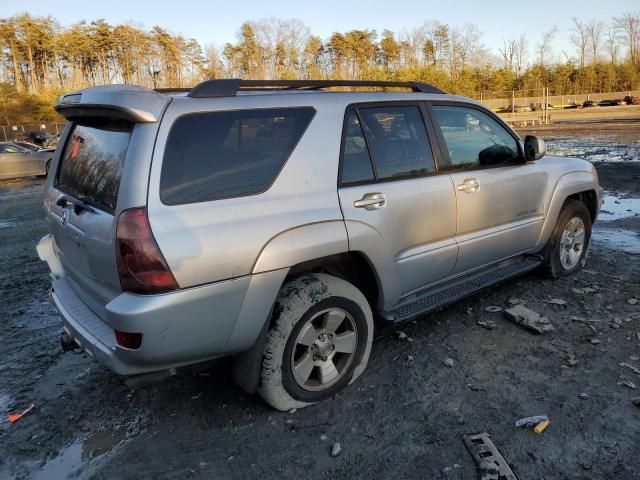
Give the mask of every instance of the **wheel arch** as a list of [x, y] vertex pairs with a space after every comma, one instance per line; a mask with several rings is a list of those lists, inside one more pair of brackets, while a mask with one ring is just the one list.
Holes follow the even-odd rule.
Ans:
[[552, 195], [544, 224], [539, 238], [535, 248], [537, 250], [544, 248], [552, 233], [561, 210], [568, 200], [576, 200], [580, 201], [586, 205], [590, 213], [592, 222], [597, 218], [600, 199], [598, 181], [594, 174], [586, 171], [579, 171], [566, 173], [558, 179]]

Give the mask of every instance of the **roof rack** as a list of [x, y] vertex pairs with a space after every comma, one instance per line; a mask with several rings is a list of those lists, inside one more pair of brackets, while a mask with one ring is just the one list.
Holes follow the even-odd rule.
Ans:
[[253, 80], [231, 79], [217, 79], [204, 81], [191, 89], [176, 88], [172, 89], [158, 89], [159, 92], [188, 92], [187, 96], [194, 98], [206, 98], [235, 96], [240, 90], [317, 90], [325, 88], [342, 87], [365, 87], [388, 88], [403, 88], [422, 93], [443, 94], [443, 91], [429, 84], [416, 82], [373, 81], [353, 80]]

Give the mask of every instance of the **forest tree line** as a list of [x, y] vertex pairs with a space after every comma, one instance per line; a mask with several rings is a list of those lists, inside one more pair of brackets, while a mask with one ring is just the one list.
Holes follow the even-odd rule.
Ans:
[[[111, 25], [103, 19], [64, 26], [54, 18], [22, 14], [0, 20], [0, 96], [0, 123], [11, 123], [20, 110], [12, 100], [28, 101], [35, 121], [46, 121], [52, 109], [45, 107], [56, 94], [94, 85], [114, 83], [131, 83], [154, 88], [191, 86], [204, 79], [238, 77], [250, 79], [350, 79], [413, 80], [431, 83], [448, 92], [477, 97], [504, 97], [513, 89], [524, 95], [535, 95], [546, 85], [552, 95], [622, 91], [640, 88], [640, 12], [625, 12], [609, 21], [574, 19], [560, 31], [556, 27], [532, 37], [505, 38], [501, 47], [493, 52], [483, 45], [481, 28], [472, 24], [452, 26], [435, 21], [428, 21], [409, 31], [354, 30], [334, 33], [326, 40], [316, 36], [300, 20], [271, 18], [245, 22], [238, 31], [236, 41], [220, 45], [200, 45], [197, 41], [155, 26], [149, 30], [132, 24]], [[552, 43], [564, 35], [570, 41], [571, 51], [553, 51]]]

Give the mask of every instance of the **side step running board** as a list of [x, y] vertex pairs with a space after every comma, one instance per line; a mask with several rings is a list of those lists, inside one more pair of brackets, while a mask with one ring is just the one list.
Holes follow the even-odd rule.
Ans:
[[406, 298], [393, 310], [382, 313], [383, 318], [395, 322], [407, 320], [429, 312], [455, 302], [494, 284], [535, 269], [542, 263], [538, 257], [526, 256], [520, 256], [506, 260], [464, 276], [417, 292]]

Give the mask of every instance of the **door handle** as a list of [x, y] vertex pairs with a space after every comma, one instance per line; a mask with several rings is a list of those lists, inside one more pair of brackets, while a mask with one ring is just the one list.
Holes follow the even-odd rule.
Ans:
[[460, 191], [464, 191], [467, 193], [472, 193], [477, 191], [480, 189], [480, 185], [477, 179], [473, 178], [469, 178], [464, 180], [462, 184], [457, 185], [457, 190]]
[[354, 207], [359, 208], [365, 208], [365, 210], [373, 210], [381, 208], [386, 204], [386, 199], [384, 194], [380, 193], [367, 193], [361, 199], [354, 202]]

